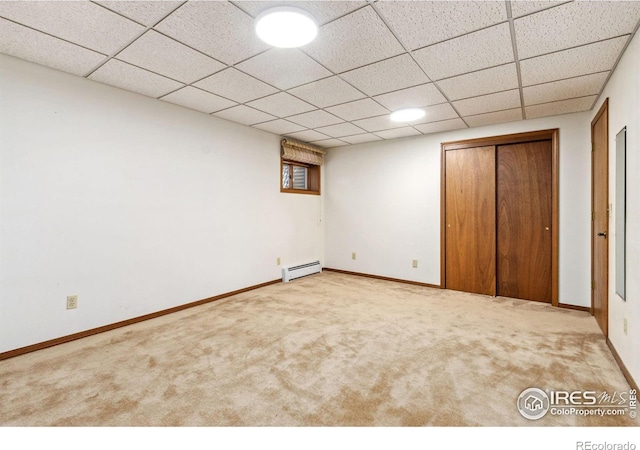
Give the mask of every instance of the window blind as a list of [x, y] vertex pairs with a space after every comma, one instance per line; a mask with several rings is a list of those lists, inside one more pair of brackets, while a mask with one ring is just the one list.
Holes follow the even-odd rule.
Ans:
[[308, 164], [321, 166], [323, 163], [323, 159], [325, 151], [320, 148], [307, 144], [285, 139], [281, 140], [282, 152], [282, 158], [286, 160]]

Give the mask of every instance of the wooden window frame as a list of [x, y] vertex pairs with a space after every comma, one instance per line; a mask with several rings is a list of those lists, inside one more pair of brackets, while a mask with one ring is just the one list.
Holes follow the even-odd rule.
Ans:
[[[284, 193], [288, 193], [312, 195], [321, 195], [321, 166], [307, 164], [286, 160], [281, 157], [280, 160], [280, 192]], [[303, 190], [302, 189], [286, 188], [283, 187], [283, 168], [284, 164], [292, 166], [298, 166], [307, 168], [307, 184], [308, 188]]]

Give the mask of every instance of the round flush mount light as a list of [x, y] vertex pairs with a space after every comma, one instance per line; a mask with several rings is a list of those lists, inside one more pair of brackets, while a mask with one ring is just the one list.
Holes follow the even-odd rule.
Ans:
[[410, 122], [422, 118], [425, 114], [425, 110], [418, 108], [406, 108], [395, 111], [390, 115], [390, 119], [395, 122]]
[[258, 37], [268, 44], [280, 48], [293, 48], [305, 45], [314, 40], [318, 32], [318, 28], [314, 18], [307, 12], [301, 9], [292, 7], [277, 7], [266, 10], [257, 17], [255, 21], [255, 30]]

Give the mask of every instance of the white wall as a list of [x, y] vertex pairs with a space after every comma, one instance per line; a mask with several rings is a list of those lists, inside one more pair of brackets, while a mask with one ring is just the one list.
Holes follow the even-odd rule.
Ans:
[[[0, 54], [0, 352], [13, 349], [138, 316], [279, 278], [281, 273], [275, 259], [281, 256], [283, 265], [322, 258], [321, 197], [279, 193], [279, 138], [275, 135], [23, 61]], [[66, 311], [66, 295], [78, 294], [78, 309]]]
[[[609, 261], [610, 265], [609, 278], [609, 338], [636, 382], [640, 382], [640, 276], [640, 168], [640, 36], [636, 35], [630, 44], [590, 116], [591, 121], [605, 100], [609, 97], [609, 198], [613, 205], [609, 229]], [[626, 247], [627, 255], [626, 302], [616, 294], [615, 286], [616, 270], [615, 257], [616, 231], [615, 213], [619, 205], [615, 204], [616, 174], [616, 135], [625, 125], [627, 129], [627, 203], [626, 218], [627, 222]], [[627, 335], [623, 330], [623, 319], [627, 319]]]
[[[591, 113], [578, 113], [470, 129], [458, 130], [430, 135], [330, 149], [326, 166], [325, 207], [326, 211], [325, 262], [327, 267], [440, 285], [440, 212], [441, 142], [554, 128], [560, 128], [560, 237], [559, 298], [561, 303], [590, 307], [590, 143], [588, 122]], [[412, 268], [412, 259], [419, 260], [418, 269]], [[351, 260], [351, 252], [356, 252], [357, 260]]]

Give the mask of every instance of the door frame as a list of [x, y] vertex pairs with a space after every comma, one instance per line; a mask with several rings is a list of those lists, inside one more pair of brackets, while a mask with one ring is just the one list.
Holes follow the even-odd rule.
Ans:
[[[596, 266], [594, 255], [595, 251], [594, 244], [595, 227], [594, 212], [595, 190], [594, 176], [595, 172], [594, 159], [595, 154], [594, 149], [594, 126], [606, 110], [607, 114], [605, 125], [606, 133], [605, 145], [606, 163], [606, 177], [604, 185], [605, 193], [607, 200], [607, 212], [610, 213], [609, 182], [609, 121], [608, 106], [609, 98], [606, 98], [595, 116], [591, 122], [591, 144], [592, 148], [591, 157], [591, 213], [592, 213], [590, 242], [591, 248], [591, 299], [590, 312], [593, 317], [594, 313], [594, 297], [595, 291], [593, 287], [595, 280], [594, 274]], [[604, 335], [608, 337], [609, 299], [609, 240], [607, 237], [606, 242], [606, 249], [605, 256], [606, 260], [604, 277], [606, 280], [606, 285], [604, 291], [606, 298], [606, 315]], [[609, 220], [607, 217], [607, 234], [609, 231]]]
[[559, 306], [559, 129], [552, 129], [504, 135], [441, 143], [441, 182], [440, 241], [441, 265], [440, 288], [444, 289], [446, 285], [446, 226], [445, 222], [446, 216], [446, 151], [453, 150], [493, 145], [494, 146], [546, 140], [551, 140], [552, 148], [552, 240], [551, 248], [552, 256], [551, 266], [552, 296], [551, 305]]

